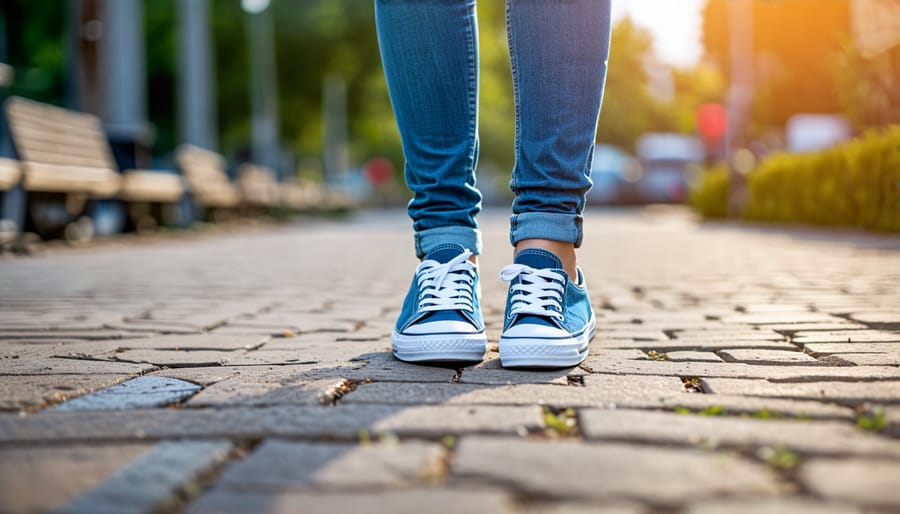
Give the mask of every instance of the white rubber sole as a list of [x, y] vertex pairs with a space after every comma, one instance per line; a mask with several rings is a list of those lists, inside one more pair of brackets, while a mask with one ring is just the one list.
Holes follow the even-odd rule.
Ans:
[[429, 362], [482, 361], [487, 348], [487, 338], [484, 332], [469, 334], [416, 334], [410, 335], [402, 334], [394, 330], [391, 335], [392, 350], [395, 357], [403, 361], [420, 363]]
[[505, 338], [502, 334], [499, 341], [499, 353], [501, 365], [508, 368], [549, 368], [553, 369], [577, 366], [584, 361], [588, 354], [590, 341], [596, 333], [596, 318], [592, 317], [586, 328], [577, 335], [567, 338], [538, 338], [532, 339], [519, 337], [515, 338]]

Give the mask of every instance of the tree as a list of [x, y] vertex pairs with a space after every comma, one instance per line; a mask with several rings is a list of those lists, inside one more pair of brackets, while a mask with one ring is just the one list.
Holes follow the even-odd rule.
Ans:
[[615, 24], [613, 29], [604, 100], [599, 121], [597, 142], [612, 144], [633, 151], [637, 138], [644, 133], [654, 131], [671, 131], [677, 127], [671, 108], [664, 102], [652, 96], [649, 90], [649, 76], [645, 66], [646, 61], [653, 51], [651, 34], [635, 24], [628, 17]]
[[[840, 110], [831, 69], [833, 58], [840, 50], [842, 41], [848, 37], [850, 29], [849, 0], [753, 0], [753, 38], [755, 83], [755, 97], [752, 116], [755, 132], [774, 126], [780, 127], [795, 113], [832, 113]], [[703, 42], [707, 57], [720, 66], [726, 76], [730, 74], [730, 31], [727, 0], [709, 0], [703, 12]]]

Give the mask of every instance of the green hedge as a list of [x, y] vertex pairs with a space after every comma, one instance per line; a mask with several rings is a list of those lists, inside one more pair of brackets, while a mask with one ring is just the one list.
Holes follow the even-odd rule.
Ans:
[[[821, 152], [801, 154], [777, 154], [766, 159], [747, 176], [749, 199], [743, 215], [745, 219], [765, 221], [850, 226], [900, 232], [900, 126], [895, 126], [883, 131], [869, 133], [852, 141]], [[727, 214], [727, 170], [721, 167], [706, 172], [700, 184], [693, 192], [691, 202], [700, 213], [708, 217], [720, 217]]]

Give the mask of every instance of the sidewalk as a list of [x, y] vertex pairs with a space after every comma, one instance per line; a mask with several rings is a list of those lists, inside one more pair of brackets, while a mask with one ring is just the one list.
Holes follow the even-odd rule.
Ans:
[[409, 225], [402, 212], [361, 213], [352, 221], [309, 223], [231, 236], [94, 248], [0, 260], [0, 512], [81, 512], [536, 513], [897, 512], [900, 508], [900, 239], [859, 234], [695, 224], [681, 210], [599, 211], [585, 219], [586, 241], [580, 255], [599, 320], [599, 331], [585, 365], [557, 372], [514, 372], [500, 368], [496, 351], [506, 289], [496, 276], [510, 258], [504, 213], [489, 212], [482, 218], [486, 249], [481, 261], [485, 315], [493, 348], [484, 363], [463, 369], [414, 366], [392, 359], [388, 336], [415, 266]]

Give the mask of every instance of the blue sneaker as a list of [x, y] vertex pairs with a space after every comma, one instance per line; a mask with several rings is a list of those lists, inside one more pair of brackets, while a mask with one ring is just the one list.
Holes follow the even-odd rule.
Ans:
[[393, 354], [400, 360], [415, 362], [481, 361], [488, 345], [480, 306], [480, 288], [475, 266], [469, 259], [473, 253], [457, 244], [445, 244], [437, 247], [427, 255], [418, 267], [397, 322], [391, 336]]
[[577, 283], [570, 280], [557, 256], [544, 249], [524, 249], [517, 254], [514, 264], [504, 267], [501, 273], [501, 279], [510, 283], [506, 306], [506, 314], [499, 344], [500, 363], [505, 367], [558, 368], [577, 366], [588, 356], [589, 343], [596, 331], [596, 321], [584, 281], [583, 273], [578, 269]]

